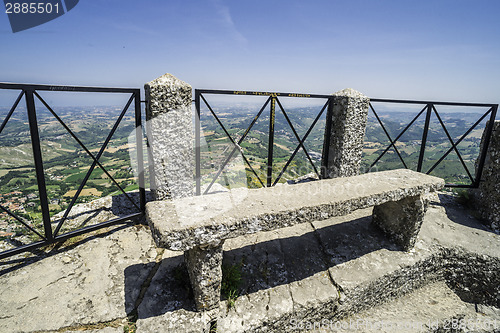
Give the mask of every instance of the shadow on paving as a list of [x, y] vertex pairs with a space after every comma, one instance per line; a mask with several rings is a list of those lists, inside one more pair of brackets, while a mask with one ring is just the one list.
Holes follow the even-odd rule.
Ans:
[[[370, 216], [313, 229], [307, 222], [298, 230], [297, 226], [276, 231], [251, 235], [246, 239], [240, 237], [241, 241], [237, 241], [235, 245], [243, 243], [243, 246], [224, 250], [223, 265], [241, 265], [242, 282], [239, 293], [240, 297], [259, 291], [301, 280], [327, 270], [331, 267], [350, 261], [372, 252], [382, 249], [393, 251], [399, 251], [371, 222]], [[183, 254], [163, 259], [138, 309], [138, 319], [160, 316], [166, 313], [182, 309], [195, 312], [194, 301], [189, 286], [187, 272], [183, 263]], [[128, 267], [125, 271], [125, 289], [136, 281], [135, 276], [148, 265], [141, 264]], [[135, 304], [132, 295], [125, 294], [125, 304]], [[260, 241], [258, 237], [254, 243], [248, 241], [266, 233], [263, 237], [274, 238]], [[174, 254], [179, 252], [169, 252]]]
[[442, 205], [445, 209], [446, 216], [455, 223], [462, 225], [466, 227], [473, 228], [497, 234], [496, 232], [484, 224], [480, 223], [481, 219], [478, 212], [470, 207], [465, 207], [461, 204], [457, 202], [457, 199], [453, 196], [446, 194], [439, 194], [440, 202], [445, 202], [448, 204]]
[[[137, 224], [145, 224], [144, 217], [138, 217], [101, 229], [94, 231], [62, 241], [47, 245], [1, 260], [0, 261], [0, 276], [24, 267], [48, 257], [70, 250], [97, 237], [105, 237], [124, 228]], [[78, 204], [74, 207], [80, 206], [87, 207], [85, 210], [77, 209], [71, 211], [68, 218], [63, 224], [63, 226], [71, 224], [71, 228], [67, 230], [63, 228], [59, 234], [63, 234], [68, 231], [72, 231], [87, 227], [104, 221], [98, 217], [103, 214], [108, 217], [104, 220], [109, 220], [141, 212], [137, 208], [139, 205], [139, 191], [127, 193], [128, 197], [135, 203], [136, 207], [131, 202], [124, 194], [98, 199], [92, 202], [92, 205], [86, 204]], [[19, 247], [27, 244], [15, 239], [6, 239], [5, 242], [8, 242], [15, 247]], [[146, 200], [151, 200], [151, 195], [150, 191], [146, 191]], [[52, 230], [54, 230], [59, 220], [52, 221]]]
[[0, 261], [0, 276], [4, 275], [40, 261], [46, 258], [65, 252], [69, 251], [96, 238], [103, 238], [123, 229], [133, 226], [134, 224], [128, 223], [130, 224], [123, 224], [102, 229], [96, 231], [88, 234], [84, 234], [75, 238], [70, 238], [68, 244], [68, 240], [48, 245], [39, 249], [35, 249]]

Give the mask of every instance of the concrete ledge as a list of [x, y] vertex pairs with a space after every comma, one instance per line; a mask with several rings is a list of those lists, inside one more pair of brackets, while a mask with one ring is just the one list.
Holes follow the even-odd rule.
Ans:
[[282, 186], [247, 191], [245, 198], [234, 204], [234, 198], [231, 193], [220, 193], [206, 196], [185, 198], [169, 201], [157, 201], [148, 203], [146, 207], [146, 217], [158, 246], [173, 250], [184, 251], [202, 244], [217, 243], [222, 240], [256, 232], [273, 230], [306, 222], [325, 220], [331, 217], [346, 215], [356, 210], [420, 195], [444, 188], [444, 180], [409, 170], [399, 170], [370, 173], [352, 177], [330, 179], [284, 187]]

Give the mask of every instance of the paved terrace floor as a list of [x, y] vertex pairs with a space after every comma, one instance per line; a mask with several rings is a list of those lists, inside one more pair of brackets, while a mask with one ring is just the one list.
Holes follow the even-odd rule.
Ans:
[[[351, 215], [233, 239], [225, 242], [224, 265], [241, 265], [243, 280], [234, 306], [228, 309], [227, 301], [222, 303], [217, 332], [364, 332], [443, 332], [450, 320], [470, 320], [466, 331], [500, 331], [500, 311], [494, 306], [478, 303], [465, 288], [452, 284], [445, 277], [454, 274], [444, 262], [451, 253], [461, 253], [473, 260], [500, 260], [500, 237], [480, 224], [465, 210], [446, 195], [433, 196], [415, 248], [411, 253], [401, 252], [370, 224], [371, 209], [358, 211]], [[96, 332], [103, 333], [126, 332], [204, 332], [210, 319], [194, 310], [194, 303], [187, 288], [182, 253], [157, 249], [147, 227], [140, 225], [110, 231], [100, 235], [77, 240], [75, 244], [53, 250], [45, 254], [26, 258], [12, 258], [0, 262], [0, 332]], [[414, 324], [406, 327], [396, 326], [405, 322]], [[471, 327], [472, 323], [481, 323], [485, 325]]]

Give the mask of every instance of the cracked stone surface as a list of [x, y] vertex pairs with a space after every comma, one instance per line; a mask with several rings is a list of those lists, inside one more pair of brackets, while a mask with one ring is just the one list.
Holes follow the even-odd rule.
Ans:
[[[481, 330], [485, 328], [500, 329], [500, 310], [493, 307], [480, 305], [476, 308], [474, 304], [463, 302], [442, 280], [425, 286], [409, 294], [395, 300], [361, 312], [337, 322], [325, 322], [324, 328], [331, 332], [382, 332], [387, 333], [406, 332], [410, 333], [427, 332], [433, 332], [440, 328], [450, 328], [442, 331], [450, 331], [455, 319], [455, 326], [462, 325], [462, 329], [457, 329], [452, 332], [485, 332], [494, 330]], [[291, 327], [307, 326], [309, 321], [297, 322]]]
[[122, 327], [107, 327], [100, 329], [96, 329], [80, 331], [65, 331], [65, 333], [122, 333], [124, 332], [124, 328]]
[[[153, 266], [156, 250], [148, 229], [142, 226], [119, 230], [103, 238], [92, 239], [70, 250], [54, 254], [19, 269], [15, 269], [0, 276], [0, 326], [3, 332], [29, 332], [47, 330], [54, 330], [66, 327], [104, 322], [126, 317], [128, 312], [132, 310], [140, 291], [141, 286]], [[142, 263], [141, 269], [135, 269], [133, 265]]]
[[[276, 332], [291, 331], [291, 323], [303, 320], [319, 322], [326, 319], [334, 322], [385, 304], [390, 308], [398, 307], [398, 300], [434, 283], [450, 285], [444, 294], [437, 291], [429, 299], [414, 303], [414, 311], [427, 311], [426, 302], [434, 300], [446, 302], [448, 296], [460, 303], [460, 308], [474, 306], [470, 301], [477, 291], [486, 289], [494, 297], [477, 299], [481, 307], [493, 313], [498, 310], [498, 304], [493, 304], [500, 296], [498, 276], [500, 247], [499, 236], [480, 224], [460, 207], [449, 204], [445, 207], [440, 205], [437, 195], [432, 195], [430, 206], [414, 248], [409, 252], [403, 252], [384, 235], [371, 221], [372, 208], [358, 210], [347, 216], [331, 218], [272, 231], [248, 235], [226, 240], [224, 248], [224, 262], [228, 264], [242, 263], [243, 281], [234, 307], [227, 310], [227, 302], [222, 302], [218, 328], [223, 332]], [[158, 316], [141, 319], [137, 322], [144, 327], [153, 322], [157, 329], [171, 325], [169, 312]]]
[[146, 206], [146, 218], [152, 230], [153, 236], [158, 246], [173, 250], [187, 250], [202, 244], [217, 243], [225, 239], [258, 232], [272, 230], [310, 221], [324, 220], [330, 217], [345, 215], [356, 210], [438, 190], [444, 186], [443, 179], [404, 169], [364, 174], [346, 178], [338, 178], [298, 184], [291, 186], [282, 186], [246, 191], [246, 198], [235, 204], [230, 193], [220, 193], [198, 197], [192, 197], [170, 200], [149, 202]]
[[[450, 318], [444, 304], [455, 305], [459, 315], [471, 315], [476, 303], [481, 316], [497, 318], [500, 296], [500, 236], [441, 195], [442, 206], [437, 195], [431, 195], [430, 205], [413, 249], [404, 253], [371, 223], [372, 208], [357, 210], [349, 215], [305, 223], [277, 230], [246, 235], [224, 241], [223, 264], [241, 264], [242, 280], [234, 307], [228, 309], [228, 302], [223, 299], [219, 311], [218, 327], [221, 332], [293, 332], [291, 325], [299, 321], [344, 320], [359, 315], [364, 318], [410, 312], [419, 315], [432, 312], [433, 307], [444, 311], [434, 318]], [[69, 327], [73, 330], [80, 325], [90, 325], [117, 319], [125, 319], [138, 297], [141, 285], [145, 284], [145, 293], [137, 311], [137, 332], [208, 332], [212, 314], [197, 312], [183, 261], [183, 252], [166, 250], [158, 257], [149, 230], [128, 228], [85, 242], [80, 245], [10, 271], [0, 271], [0, 325], [2, 332], [53, 332]], [[87, 330], [108, 333], [122, 331], [124, 328], [107, 328]], [[149, 275], [152, 279], [150, 283], [143, 284]]]
[[187, 270], [183, 264], [184, 257], [182, 252], [168, 251], [167, 249], [163, 254], [158, 270], [154, 276], [138, 309], [137, 332], [170, 332], [174, 333], [195, 332], [204, 332], [208, 330], [211, 319], [211, 314], [206, 312], [198, 313], [196, 309], [192, 293], [189, 289], [189, 279]]

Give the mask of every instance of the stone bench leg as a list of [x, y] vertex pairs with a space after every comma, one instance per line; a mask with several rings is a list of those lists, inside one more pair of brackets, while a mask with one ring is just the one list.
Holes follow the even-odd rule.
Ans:
[[184, 256], [190, 279], [191, 285], [193, 290], [195, 302], [198, 311], [203, 311], [218, 310], [220, 302], [221, 292], [222, 270], [222, 251], [224, 240], [216, 244], [210, 244], [199, 246], [184, 252]]
[[397, 201], [388, 202], [374, 207], [373, 212], [372, 222], [376, 225], [394, 241], [398, 245], [402, 247], [404, 251], [408, 251], [412, 249], [414, 245], [424, 217], [427, 208], [428, 202], [422, 195], [418, 195]]

